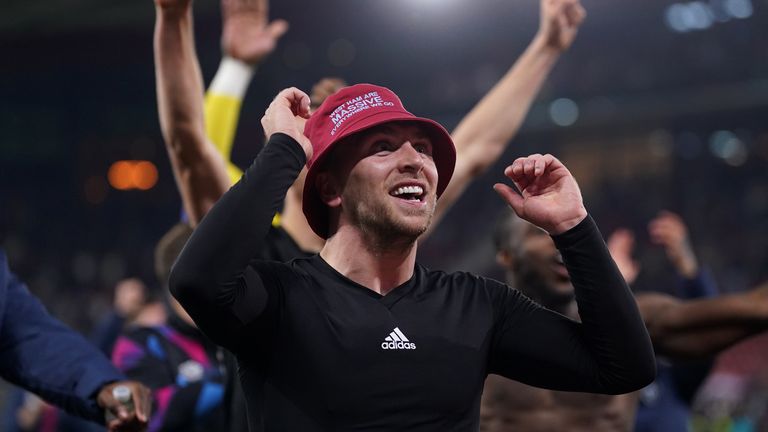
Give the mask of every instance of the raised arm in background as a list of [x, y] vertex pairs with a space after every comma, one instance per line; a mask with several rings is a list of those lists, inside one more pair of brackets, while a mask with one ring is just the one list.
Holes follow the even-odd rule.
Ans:
[[579, 0], [540, 0], [540, 24], [538, 32], [526, 50], [502, 78], [461, 121], [451, 135], [457, 149], [457, 160], [455, 170], [449, 186], [442, 195], [435, 214], [435, 223], [455, 203], [471, 181], [494, 163], [502, 154], [524, 120], [533, 101], [560, 55], [570, 47], [586, 14]]
[[[193, 227], [231, 185], [224, 159], [217, 149], [206, 136], [204, 112], [203, 84], [194, 44], [191, 0], [156, 0], [157, 13], [154, 46], [159, 117], [165, 143], [186, 211]], [[273, 49], [276, 38], [285, 31], [285, 25], [278, 22], [268, 26], [252, 26], [255, 32], [242, 31], [240, 27], [247, 23], [261, 23], [253, 14], [262, 12], [266, 16], [265, 1], [226, 0], [223, 5], [225, 9], [225, 34], [261, 37], [265, 39], [255, 45], [266, 50], [264, 56]], [[230, 41], [227, 46], [240, 46]], [[234, 123], [229, 124], [234, 131]], [[225, 38], [226, 42], [234, 37]]]

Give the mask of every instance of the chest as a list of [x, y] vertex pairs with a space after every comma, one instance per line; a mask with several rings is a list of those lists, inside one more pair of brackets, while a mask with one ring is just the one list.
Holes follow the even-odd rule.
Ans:
[[376, 409], [402, 410], [407, 408], [447, 412], [464, 411], [474, 404], [482, 389], [491, 335], [491, 318], [486, 311], [464, 304], [457, 307], [450, 296], [403, 297], [394, 302], [354, 292], [332, 291], [288, 295], [275, 340], [268, 380], [290, 386], [295, 383], [315, 394], [314, 400], [322, 401], [325, 411], [347, 418]]

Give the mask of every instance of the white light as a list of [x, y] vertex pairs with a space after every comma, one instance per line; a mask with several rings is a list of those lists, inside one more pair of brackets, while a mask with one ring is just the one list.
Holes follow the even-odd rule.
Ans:
[[565, 98], [561, 98], [552, 102], [549, 109], [550, 115], [554, 123], [560, 126], [569, 126], [574, 124], [577, 120], [579, 116], [579, 109], [577, 105], [573, 100]]
[[713, 21], [713, 15], [708, 6], [702, 3], [697, 1], [684, 6], [683, 20], [688, 28], [697, 29], [705, 29], [711, 26]]
[[722, 159], [728, 164], [732, 166], [739, 166], [745, 163], [747, 159], [748, 153], [746, 146], [734, 133], [726, 130], [722, 130], [714, 133], [710, 139], [710, 149], [714, 155]]
[[683, 15], [685, 8], [683, 5], [675, 3], [669, 6], [666, 11], [665, 15], [666, 21], [668, 26], [675, 31], [680, 32], [685, 32], [689, 30], [683, 19]]
[[724, 0], [723, 5], [724, 10], [731, 16], [735, 18], [744, 19], [751, 17], [753, 13], [753, 6], [750, 0]]

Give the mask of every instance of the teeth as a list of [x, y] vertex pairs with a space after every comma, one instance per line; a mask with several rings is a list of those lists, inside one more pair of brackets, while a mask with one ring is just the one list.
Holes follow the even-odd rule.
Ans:
[[423, 194], [423, 188], [419, 186], [407, 186], [405, 187], [401, 187], [392, 193], [393, 196], [397, 196], [405, 194], [414, 194], [419, 195]]

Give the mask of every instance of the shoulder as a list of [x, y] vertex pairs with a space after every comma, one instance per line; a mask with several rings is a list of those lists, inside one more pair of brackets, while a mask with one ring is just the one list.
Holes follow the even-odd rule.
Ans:
[[472, 273], [463, 271], [447, 272], [439, 270], [431, 270], [421, 265], [417, 265], [417, 274], [424, 284], [434, 289], [443, 289], [460, 290], [464, 291], [484, 294], [490, 297], [494, 297], [511, 294], [516, 291], [499, 281]]

